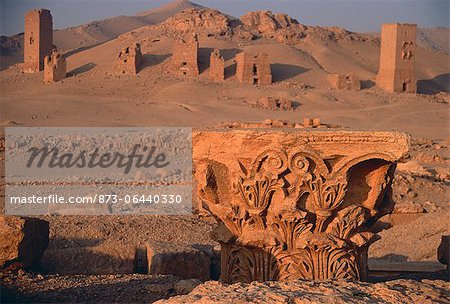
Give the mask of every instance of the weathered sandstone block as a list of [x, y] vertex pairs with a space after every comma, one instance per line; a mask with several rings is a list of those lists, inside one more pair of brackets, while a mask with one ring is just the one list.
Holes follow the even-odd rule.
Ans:
[[187, 279], [197, 279], [204, 281], [209, 280], [210, 276], [210, 255], [203, 251], [192, 246], [169, 243], [152, 242], [146, 244], [148, 265], [148, 274], [172, 275]]
[[216, 49], [211, 53], [210, 58], [210, 67], [209, 76], [212, 81], [218, 81], [216, 82], [224, 81], [225, 78], [224, 73], [224, 59], [222, 55], [221, 57], [220, 50]]
[[332, 74], [328, 75], [328, 78], [329, 84], [332, 89], [341, 90], [352, 90], [357, 91], [361, 89], [361, 86], [359, 78], [355, 75], [351, 73], [343, 75], [341, 74]]
[[51, 55], [44, 57], [44, 82], [50, 83], [59, 81], [63, 80], [66, 76], [66, 61], [64, 57], [58, 51], [54, 50]]
[[260, 97], [256, 103], [257, 106], [268, 109], [279, 110], [291, 110], [293, 109], [292, 105], [292, 101], [288, 99], [283, 97], [279, 98], [273, 97]]
[[99, 240], [98, 244], [87, 246], [80, 246], [76, 244], [71, 247], [64, 248], [50, 249], [46, 250], [42, 259], [42, 267], [44, 272], [54, 274], [54, 273], [67, 275], [70, 274], [93, 274], [97, 275], [104, 274], [130, 274], [136, 272], [136, 249], [134, 244], [116, 242], [112, 241], [105, 241]]
[[405, 134], [390, 132], [302, 132], [295, 129], [275, 130], [199, 131], [193, 134], [193, 153], [199, 198], [203, 201], [204, 206], [220, 223], [211, 235], [221, 244], [221, 279], [225, 282], [243, 282], [276, 280], [345, 278], [363, 280], [367, 278], [367, 251], [369, 246], [377, 237], [371, 230], [371, 226], [378, 218], [392, 211], [391, 187], [396, 162], [407, 155], [409, 139]]
[[139, 71], [141, 64], [142, 66], [143, 60], [140, 45], [139, 43], [135, 43], [121, 50], [119, 54], [118, 59], [116, 66], [116, 71], [120, 74], [136, 75]]
[[26, 268], [32, 267], [37, 265], [49, 243], [49, 223], [44, 220], [32, 218], [24, 218], [12, 216], [0, 216], [0, 267], [4, 266], [6, 263], [16, 261], [20, 263]]

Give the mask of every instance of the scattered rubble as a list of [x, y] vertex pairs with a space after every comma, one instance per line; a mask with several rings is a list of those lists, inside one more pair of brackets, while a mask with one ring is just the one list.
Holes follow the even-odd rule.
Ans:
[[334, 303], [338, 304], [355, 303], [359, 304], [374, 303], [446, 303], [450, 300], [447, 291], [450, 287], [450, 283], [439, 280], [424, 280], [420, 281], [406, 280], [397, 280], [374, 284], [339, 280], [316, 282], [299, 280], [292, 282], [272, 282], [244, 284], [240, 283], [229, 285], [218, 282], [210, 281], [198, 286], [188, 295], [175, 297], [157, 302], [159, 304], [190, 304], [211, 303], [224, 304], [234, 303], [239, 304], [250, 303], [267, 304], [290, 303], [302, 304], [317, 303]]

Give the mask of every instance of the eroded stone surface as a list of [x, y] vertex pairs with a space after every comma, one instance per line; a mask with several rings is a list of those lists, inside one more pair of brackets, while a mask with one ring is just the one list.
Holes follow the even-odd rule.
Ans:
[[66, 77], [66, 61], [62, 54], [54, 50], [51, 55], [45, 56], [44, 61], [44, 82], [50, 83], [54, 82], [58, 82], [62, 80]]
[[[203, 248], [195, 248], [195, 245], [185, 245], [162, 242], [150, 242], [146, 244], [148, 265], [148, 274], [157, 275], [174, 275], [186, 279], [198, 279], [202, 281], [207, 281], [210, 277], [210, 270], [211, 260], [210, 255], [206, 252], [208, 248], [201, 246]], [[208, 249], [212, 254], [212, 247]]]
[[277, 280], [347, 278], [345, 279], [367, 279], [367, 252], [369, 245], [378, 238], [369, 228], [377, 219], [393, 210], [391, 185], [395, 168], [394, 162], [404, 157], [408, 150], [409, 139], [405, 134], [386, 132], [301, 132], [292, 130], [250, 130], [194, 132], [193, 138], [195, 171], [199, 198], [203, 201], [203, 205], [220, 223], [211, 235], [222, 245], [221, 278], [224, 282], [243, 282]]
[[450, 301], [447, 291], [450, 287], [450, 283], [439, 280], [424, 280], [420, 281], [406, 280], [397, 280], [374, 284], [339, 280], [334, 281], [316, 282], [299, 280], [292, 282], [274, 282], [243, 284], [239, 283], [231, 285], [226, 285], [218, 282], [210, 281], [198, 286], [189, 295], [174, 297], [167, 300], [161, 300], [155, 303], [174, 304], [193, 304], [208, 303], [239, 304], [256, 303], [267, 304], [290, 303], [300, 304], [321, 303], [356, 303], [360, 304], [373, 303], [446, 303]]
[[242, 83], [244, 83], [259, 86], [270, 85], [272, 82], [272, 77], [270, 63], [269, 59], [267, 54], [254, 54], [247, 52], [243, 52], [236, 55], [236, 60], [237, 64], [236, 73], [237, 79]]
[[174, 75], [179, 76], [199, 76], [198, 59], [198, 52], [199, 44], [198, 39], [196, 34], [177, 40], [173, 46], [173, 52], [172, 63], [173, 67]]
[[277, 110], [293, 110], [292, 101], [288, 99], [283, 97], [279, 98], [268, 96], [264, 97], [262, 97], [257, 100], [255, 104], [256, 106], [268, 109]]
[[224, 80], [225, 79], [224, 70], [224, 59], [222, 55], [220, 54], [220, 50], [216, 49], [211, 53], [210, 58], [210, 67], [209, 76], [212, 81], [214, 81], [219, 82]]
[[12, 216], [0, 216], [0, 267], [1, 267], [10, 262], [18, 262], [26, 268], [36, 266], [43, 254], [49, 242], [49, 225], [47, 221], [31, 218], [24, 218]]
[[30, 73], [38, 72], [44, 69], [44, 57], [50, 55], [51, 55], [53, 47], [53, 32], [52, 28], [53, 24], [52, 20], [52, 16], [49, 10], [43, 9], [33, 9], [35, 10], [28, 11], [25, 16], [24, 48], [24, 59], [23, 72]]
[[119, 53], [117, 62], [116, 67], [117, 72], [120, 74], [136, 75], [139, 71], [141, 64], [142, 66], [143, 60], [140, 44], [138, 43], [134, 43], [130, 46], [126, 47]]
[[342, 90], [346, 89], [347, 90], [352, 90], [357, 91], [361, 89], [361, 86], [360, 81], [358, 77], [352, 73], [351, 73], [343, 75], [341, 74], [331, 74], [328, 76], [328, 80], [331, 88], [333, 89]]

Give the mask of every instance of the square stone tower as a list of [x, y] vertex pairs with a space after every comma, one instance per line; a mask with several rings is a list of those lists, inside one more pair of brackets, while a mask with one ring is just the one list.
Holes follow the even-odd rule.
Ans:
[[383, 24], [381, 32], [381, 42], [380, 65], [376, 81], [378, 87], [388, 92], [399, 92], [416, 93], [417, 89], [415, 70], [416, 42], [416, 24], [396, 24]]
[[53, 26], [52, 17], [50, 11], [45, 9], [33, 9], [35, 10], [28, 11], [25, 16], [24, 50], [24, 60], [23, 71], [29, 73], [37, 72], [44, 69], [44, 57], [52, 54], [53, 44]]
[[172, 62], [175, 76], [199, 76], [198, 59], [198, 53], [199, 43], [196, 35], [193, 36], [185, 39], [181, 39], [175, 42], [173, 46], [173, 51]]
[[272, 77], [270, 64], [268, 54], [252, 54], [247, 52], [244, 52], [237, 54], [236, 59], [237, 64], [236, 73], [238, 79], [241, 83], [245, 83], [250, 84], [257, 86], [270, 85], [272, 82]]

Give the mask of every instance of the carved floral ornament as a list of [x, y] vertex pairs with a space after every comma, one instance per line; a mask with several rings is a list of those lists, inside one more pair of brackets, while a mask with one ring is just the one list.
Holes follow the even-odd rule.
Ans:
[[313, 149], [303, 147], [289, 150], [273, 148], [259, 152], [254, 160], [245, 164], [237, 158], [240, 172], [231, 174], [225, 165], [215, 160], [203, 160], [203, 179], [199, 180], [198, 194], [205, 207], [220, 223], [211, 235], [222, 245], [222, 280], [227, 283], [275, 280], [318, 279], [340, 278], [362, 280], [367, 278], [367, 251], [370, 244], [378, 238], [369, 228], [378, 218], [392, 210], [391, 187], [395, 166], [390, 155], [381, 153], [371, 153], [355, 157], [337, 156], [324, 159]]

